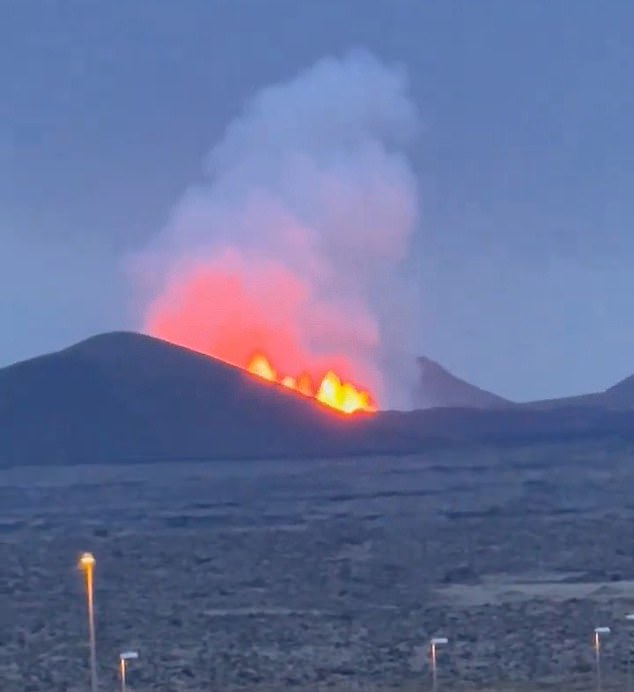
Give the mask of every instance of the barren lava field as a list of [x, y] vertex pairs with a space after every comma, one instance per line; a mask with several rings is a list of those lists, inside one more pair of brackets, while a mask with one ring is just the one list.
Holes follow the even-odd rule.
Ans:
[[0, 471], [0, 618], [0, 677], [3, 692], [85, 690], [89, 679], [84, 602], [75, 560], [82, 549], [96, 555], [97, 642], [102, 687], [115, 688], [117, 652], [130, 647], [139, 649], [141, 659], [129, 668], [129, 690], [425, 689], [431, 684], [425, 646], [431, 636], [448, 636], [450, 642], [438, 658], [441, 689], [514, 689], [514, 685], [580, 689], [594, 684], [591, 633], [596, 624], [613, 626], [602, 653], [606, 688], [624, 681], [627, 637], [622, 616], [634, 607], [634, 552], [631, 449], [593, 446], [547, 446], [499, 450], [488, 448], [422, 457], [316, 461], [27, 468]]

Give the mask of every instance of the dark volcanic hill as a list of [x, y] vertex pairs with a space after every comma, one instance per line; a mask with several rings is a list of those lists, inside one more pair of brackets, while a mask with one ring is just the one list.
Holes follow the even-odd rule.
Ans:
[[542, 410], [550, 410], [573, 407], [598, 407], [608, 409], [621, 410], [634, 409], [634, 376], [630, 376], [605, 390], [600, 392], [568, 397], [530, 402], [521, 406]]
[[436, 362], [426, 357], [417, 358], [420, 375], [418, 387], [415, 393], [415, 405], [421, 409], [434, 408], [469, 408], [480, 409], [527, 408], [541, 410], [592, 408], [623, 410], [634, 409], [634, 375], [623, 380], [602, 392], [591, 393], [581, 395], [522, 403], [513, 402], [493, 393], [478, 387], [455, 376]]
[[[360, 454], [405, 454], [453, 444], [524, 442], [578, 438], [634, 437], [634, 410], [616, 410], [590, 405], [541, 410], [514, 406], [499, 409], [445, 408], [407, 412], [384, 412], [374, 415], [342, 416], [274, 384], [260, 381], [240, 370], [203, 355], [150, 337], [129, 333], [99, 335], [68, 349], [0, 369], [0, 465], [67, 463], [98, 463], [195, 459], [290, 458]], [[620, 383], [612, 397], [630, 395], [631, 383]]]
[[418, 387], [415, 396], [415, 404], [421, 408], [448, 407], [486, 408], [498, 408], [508, 406], [510, 402], [499, 396], [469, 383], [455, 376], [436, 362], [426, 357], [419, 357], [417, 360], [420, 374]]
[[95, 337], [62, 351], [33, 359], [0, 370], [0, 458], [5, 464], [15, 462], [45, 463], [50, 460], [87, 462], [175, 457], [277, 455], [289, 450], [308, 452], [313, 446], [327, 450], [330, 443], [346, 446], [338, 440], [345, 422], [324, 409], [273, 384], [258, 381], [241, 370], [205, 356], [153, 338], [133, 333], [113, 333]]

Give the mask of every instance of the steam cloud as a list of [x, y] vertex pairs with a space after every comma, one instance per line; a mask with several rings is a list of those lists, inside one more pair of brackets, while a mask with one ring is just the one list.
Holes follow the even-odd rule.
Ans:
[[[244, 367], [255, 349], [263, 351], [281, 373], [295, 375], [304, 370], [312, 374], [335, 368], [341, 376], [370, 389], [382, 406], [404, 404], [402, 381], [390, 368], [408, 350], [411, 331], [393, 294], [417, 219], [418, 205], [415, 178], [402, 152], [417, 130], [418, 115], [408, 96], [405, 74], [364, 52], [354, 52], [341, 59], [324, 59], [292, 80], [260, 90], [209, 156], [205, 182], [191, 187], [177, 205], [161, 235], [136, 260], [150, 295], [144, 310], [144, 331]], [[387, 290], [393, 297], [388, 308]]]

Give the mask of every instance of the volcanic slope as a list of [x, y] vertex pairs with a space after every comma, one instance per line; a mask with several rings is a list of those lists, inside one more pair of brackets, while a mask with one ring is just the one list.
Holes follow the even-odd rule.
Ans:
[[634, 375], [622, 380], [601, 392], [568, 397], [530, 402], [522, 405], [526, 407], [543, 410], [551, 410], [570, 407], [589, 408], [598, 407], [615, 410], [623, 410], [634, 409]]
[[497, 409], [443, 408], [405, 412], [385, 411], [374, 414], [341, 415], [293, 392], [201, 354], [150, 337], [131, 333], [114, 333], [94, 337], [62, 351], [26, 361], [0, 370], [0, 465], [127, 462], [146, 461], [279, 458], [416, 453], [441, 446], [460, 444], [491, 444], [614, 437], [634, 438], [634, 410], [617, 410], [590, 406], [537, 410], [521, 407]]
[[499, 396], [467, 382], [455, 376], [436, 362], [426, 357], [422, 356], [417, 359], [419, 371], [419, 381], [415, 396], [415, 403], [421, 408], [446, 407], [490, 408], [498, 408], [507, 406], [512, 403]]
[[590, 408], [620, 410], [634, 409], [634, 375], [630, 376], [601, 392], [592, 393], [560, 398], [519, 403], [502, 397], [459, 378], [431, 359], [422, 356], [417, 359], [419, 370], [419, 380], [415, 395], [415, 404], [422, 409], [439, 407], [448, 408], [499, 409], [513, 407], [543, 410]]
[[140, 334], [122, 332], [99, 335], [64, 350], [25, 361], [0, 370], [0, 463], [97, 462], [172, 458], [270, 456], [343, 450], [364, 445], [351, 432], [349, 421], [318, 404], [274, 384], [261, 381], [235, 367], [178, 346]]

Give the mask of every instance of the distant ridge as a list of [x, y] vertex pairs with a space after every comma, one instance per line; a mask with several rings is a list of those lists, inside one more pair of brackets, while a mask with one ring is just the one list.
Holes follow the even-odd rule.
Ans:
[[491, 408], [507, 407], [511, 402], [497, 395], [469, 383], [455, 376], [436, 362], [426, 357], [422, 356], [417, 359], [419, 370], [419, 385], [416, 391], [415, 404], [421, 408], [446, 407]]
[[525, 403], [521, 406], [544, 410], [552, 410], [564, 407], [597, 407], [617, 410], [634, 409], [634, 376], [630, 376], [602, 392], [593, 393], [562, 398], [536, 401]]
[[485, 390], [457, 377], [436, 362], [422, 355], [417, 360], [419, 368], [419, 378], [415, 396], [415, 405], [420, 408], [470, 408], [479, 409], [526, 408], [541, 410], [552, 410], [566, 408], [600, 408], [618, 410], [634, 409], [634, 375], [627, 377], [604, 391], [567, 397], [518, 403], [504, 398], [489, 391]]
[[[0, 369], [0, 466], [23, 465], [152, 462], [161, 461], [284, 458], [290, 460], [357, 455], [396, 455], [418, 453], [446, 446], [480, 444], [492, 445], [615, 438], [634, 442], [634, 407], [630, 404], [634, 381], [631, 377], [581, 405], [571, 402], [544, 409], [532, 405], [493, 407], [442, 407], [406, 412], [386, 411], [371, 415], [338, 416], [317, 403], [274, 384], [259, 380], [241, 370], [206, 356], [148, 336], [121, 332], [100, 335], [63, 350]], [[621, 402], [604, 407], [601, 401]]]

